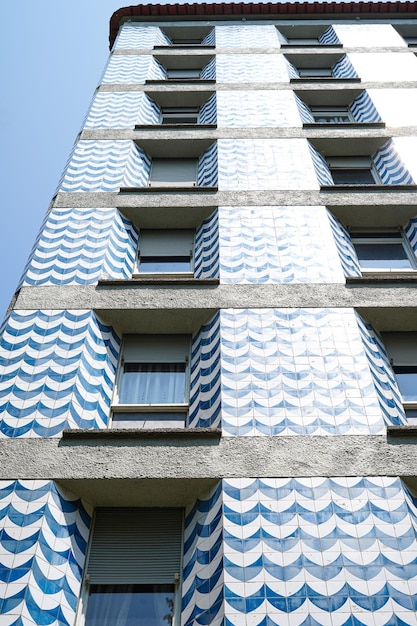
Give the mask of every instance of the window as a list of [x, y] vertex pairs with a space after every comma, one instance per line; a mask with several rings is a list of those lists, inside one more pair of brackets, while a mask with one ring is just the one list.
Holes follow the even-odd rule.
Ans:
[[186, 335], [128, 335], [124, 337], [122, 361], [118, 378], [116, 398], [112, 408], [112, 428], [184, 428], [188, 410], [188, 360], [190, 348], [190, 337]]
[[416, 262], [416, 258], [406, 237], [402, 231], [370, 231], [351, 233], [352, 241], [362, 270], [366, 271], [381, 272], [409, 271], [417, 269]]
[[304, 67], [302, 68], [298, 68], [298, 72], [301, 79], [305, 77], [308, 78], [332, 78], [333, 76], [332, 68], [328, 67]]
[[196, 186], [197, 176], [197, 171], [198, 159], [194, 158], [154, 158], [152, 160], [149, 185], [157, 187], [182, 187], [180, 186], [191, 187]]
[[327, 161], [330, 169], [334, 184], [337, 185], [373, 185], [381, 183], [377, 172], [370, 157], [366, 156], [344, 157], [336, 157], [327, 157]]
[[178, 508], [98, 508], [95, 512], [94, 528], [87, 571], [88, 577], [88, 595], [84, 626], [179, 626], [179, 589], [181, 565], [183, 510]]
[[348, 106], [311, 106], [310, 109], [313, 116], [315, 122], [320, 124], [335, 123], [349, 123], [355, 121], [353, 116]]
[[402, 398], [403, 403], [407, 418], [412, 423], [417, 423], [417, 332], [387, 332], [382, 334], [383, 340], [388, 353]]
[[199, 107], [163, 107], [161, 110], [161, 123], [165, 125], [186, 124], [198, 124]]
[[156, 230], [148, 229], [141, 229], [138, 252], [137, 271], [140, 274], [182, 274], [186, 273], [191, 274], [193, 270], [193, 252], [195, 231], [191, 229], [179, 230], [172, 229], [168, 230], [160, 229]]
[[202, 46], [206, 47], [207, 37], [213, 30], [213, 26], [169, 26], [163, 27], [163, 31], [171, 41], [171, 45], [183, 47], [192, 46]]
[[201, 72], [201, 68], [168, 68], [166, 75], [168, 80], [192, 80], [199, 79]]

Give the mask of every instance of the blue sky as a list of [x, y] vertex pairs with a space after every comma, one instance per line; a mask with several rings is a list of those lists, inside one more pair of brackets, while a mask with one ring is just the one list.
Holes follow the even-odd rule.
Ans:
[[0, 230], [0, 264], [1, 270], [0, 313], [2, 317], [14, 292], [46, 212], [103, 70], [109, 52], [108, 45], [109, 19], [118, 8], [136, 3], [122, 0], [73, 0], [66, 2], [59, 0], [20, 0], [3, 4], [1, 13], [2, 21], [0, 68], [4, 86], [0, 107], [1, 142], [0, 146], [2, 203], [2, 226]]

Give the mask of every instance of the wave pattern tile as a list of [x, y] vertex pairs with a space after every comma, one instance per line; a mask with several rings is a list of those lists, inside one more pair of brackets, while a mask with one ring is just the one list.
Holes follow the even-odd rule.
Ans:
[[12, 312], [6, 322], [0, 343], [0, 365], [2, 369], [0, 380], [0, 437], [47, 437], [58, 436], [66, 428], [106, 428], [120, 343], [111, 327], [103, 325], [92, 311], [24, 311]]
[[350, 105], [350, 109], [354, 118], [356, 122], [366, 123], [383, 122], [371, 99], [366, 91], [363, 91]]
[[218, 313], [209, 323], [203, 326], [193, 339], [192, 346], [190, 383], [190, 395], [189, 426], [195, 428], [220, 428], [220, 335], [220, 317]]
[[130, 140], [120, 140], [118, 141], [79, 141], [74, 150], [63, 177], [59, 190], [63, 192], [117, 192], [122, 187], [137, 186], [141, 187], [146, 186], [149, 178], [150, 168], [150, 158]]
[[219, 277], [219, 237], [218, 214], [216, 210], [211, 216], [202, 223], [196, 231], [195, 244], [194, 274], [196, 278], [202, 279], [215, 278]]
[[94, 284], [102, 277], [117, 279], [128, 279], [132, 275], [138, 236], [135, 227], [114, 208], [79, 209], [73, 208], [53, 208], [47, 217], [24, 275], [23, 285]]
[[277, 54], [219, 54], [216, 58], [216, 78], [218, 83], [264, 83], [289, 82], [286, 59], [281, 55]]
[[279, 48], [280, 46], [276, 27], [272, 25], [265, 25], [261, 26], [255, 25], [232, 25], [228, 26], [216, 26], [216, 46], [218, 49], [237, 48]]
[[417, 215], [416, 217], [409, 221], [404, 230], [405, 233], [413, 250], [417, 257]]
[[223, 563], [223, 525], [222, 506], [223, 500], [222, 487], [221, 483], [204, 497], [198, 500], [190, 510], [186, 511], [184, 534], [184, 545], [182, 599], [182, 626], [224, 626], [223, 604], [224, 586]]
[[298, 110], [302, 123], [314, 123], [314, 118], [312, 113], [310, 109], [306, 103], [295, 93], [294, 96]]
[[166, 78], [166, 72], [162, 66], [150, 55], [121, 55], [117, 54], [110, 57], [109, 61], [102, 80], [102, 84], [144, 84], [147, 79], [162, 80]]
[[198, 160], [197, 173], [197, 186], [212, 186], [216, 187], [218, 184], [218, 152], [217, 141], [208, 148]]
[[414, 180], [402, 162], [395, 148], [393, 141], [390, 140], [380, 149], [373, 155], [373, 161], [380, 177], [384, 184], [391, 185], [413, 184]]
[[114, 49], [149, 49], [161, 45], [170, 45], [170, 38], [158, 27], [154, 26], [143, 26], [133, 23], [124, 23], [121, 27], [114, 45]]
[[217, 96], [217, 105], [218, 127], [224, 127], [301, 127], [300, 119], [293, 92], [281, 90], [283, 91], [218, 91]]
[[356, 313], [357, 321], [362, 338], [364, 347], [367, 355], [378, 399], [386, 425], [399, 425], [406, 424], [407, 422], [396, 380], [391, 367], [389, 358], [386, 352], [383, 344], [380, 338], [371, 325], [367, 323]]
[[361, 270], [354, 246], [353, 245], [349, 233], [337, 218], [335, 218], [328, 210], [328, 216], [331, 227], [343, 269], [346, 277], [357, 277], [361, 276]]
[[219, 180], [218, 184], [221, 191], [228, 190], [271, 190], [318, 189], [318, 184], [307, 141], [303, 139], [233, 139], [229, 140], [218, 140], [218, 158]]
[[415, 76], [417, 72], [417, 58], [411, 51], [401, 53], [401, 62], [397, 61], [399, 57], [398, 52], [380, 52], [350, 52], [349, 55], [350, 60], [362, 81], [367, 81], [375, 83], [391, 83], [393, 82], [397, 84], [401, 81], [409, 82], [411, 76]]
[[319, 43], [324, 45], [339, 44], [341, 43], [333, 27], [331, 26], [325, 30], [319, 38]]
[[1, 623], [5, 626], [73, 626], [80, 589], [92, 511], [70, 493], [57, 487], [52, 481], [0, 481], [0, 605]]
[[210, 97], [201, 107], [199, 113], [198, 124], [217, 124], [217, 100], [216, 93], [213, 93]]
[[318, 181], [321, 186], [334, 185], [334, 182], [332, 177], [327, 163], [325, 159], [315, 147], [310, 143], [308, 143], [309, 148], [311, 156], [314, 166]]
[[252, 207], [220, 207], [219, 212], [220, 256], [220, 280], [222, 284], [269, 283], [344, 282], [344, 276], [325, 207], [283, 206]]
[[376, 434], [385, 433], [385, 427], [377, 393], [355, 314], [352, 309], [249, 309], [249, 310], [221, 310], [222, 408], [223, 431], [227, 435], [238, 436]]
[[216, 59], [214, 56], [201, 71], [200, 76], [201, 80], [215, 80], [216, 78]]
[[227, 626], [240, 626], [245, 623], [254, 626], [369, 626], [377, 624], [383, 626], [412, 626], [415, 622], [417, 603], [416, 585], [417, 577], [416, 503], [397, 477], [375, 477], [323, 478], [298, 479], [236, 479], [223, 482], [225, 613]]
[[342, 79], [355, 78], [359, 77], [354, 67], [346, 54], [333, 66], [333, 73], [334, 77]]
[[103, 129], [107, 128], [118, 129], [133, 129], [135, 125], [144, 124], [155, 124], [159, 123], [160, 113], [160, 108], [145, 94], [141, 92], [116, 92], [112, 93], [98, 92], [94, 99], [85, 123], [85, 128], [90, 129]]

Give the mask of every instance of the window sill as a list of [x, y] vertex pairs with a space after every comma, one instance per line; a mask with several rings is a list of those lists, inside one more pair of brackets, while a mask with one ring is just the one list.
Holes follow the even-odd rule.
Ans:
[[360, 83], [361, 79], [359, 77], [351, 78], [324, 77], [323, 77], [301, 77], [297, 78], [290, 78], [290, 83], [298, 84], [303, 83], [312, 83], [341, 84]]
[[179, 439], [188, 439], [192, 438], [205, 439], [213, 439], [220, 440], [222, 433], [221, 429], [197, 428], [161, 429], [103, 429], [92, 430], [84, 429], [67, 429], [62, 432], [62, 440], [69, 441], [102, 440], [107, 441], [113, 439], [156, 439], [160, 438]]
[[360, 277], [346, 277], [346, 284], [380, 283], [401, 282], [408, 283], [410, 282], [417, 283], [417, 269], [416, 271], [396, 272], [373, 272], [365, 273]]
[[181, 84], [187, 83], [188, 84], [192, 83], [199, 84], [203, 83], [206, 84], [216, 84], [216, 79], [192, 78], [167, 78], [165, 79], [160, 79], [156, 80], [152, 79], [152, 80], [149, 79], [145, 81], [145, 85], [166, 85], [167, 83], [172, 84], [178, 83]]
[[200, 286], [208, 285], [217, 286], [220, 282], [218, 278], [197, 279], [195, 277], [179, 276], [153, 275], [155, 276], [142, 276], [144, 277], [135, 276], [131, 279], [100, 279], [98, 282], [98, 286], [123, 286], [130, 287], [140, 285], [149, 285], [180, 284]]
[[197, 44], [174, 44], [158, 45], [153, 47], [154, 50], [158, 52], [165, 51], [171, 49], [176, 49], [194, 50], [192, 49], [199, 50], [211, 50], [215, 49], [215, 45], [204, 45], [195, 43]]
[[208, 192], [213, 193], [218, 191], [218, 186], [195, 186], [158, 186], [136, 187], [121, 187], [118, 193], [137, 193], [141, 194], [148, 193], [184, 193], [182, 192], [204, 193]]
[[320, 191], [331, 192], [344, 192], [348, 191], [369, 192], [392, 191], [417, 191], [417, 184], [380, 184], [358, 185], [347, 185], [320, 185]]
[[387, 426], [387, 435], [395, 437], [407, 437], [411, 436], [413, 437], [417, 437], [417, 425], [402, 425], [400, 426]]
[[310, 129], [318, 128], [322, 129], [329, 128], [334, 129], [342, 127], [345, 128], [354, 129], [381, 128], [385, 128], [385, 123], [381, 122], [330, 122], [326, 123], [312, 122], [310, 123], [303, 123], [303, 128]]
[[202, 129], [202, 130], [217, 129], [217, 124], [195, 124], [179, 123], [177, 124], [155, 124], [139, 125], [135, 125], [134, 130], [159, 130], [157, 131], [166, 130], [193, 129], [197, 130]]

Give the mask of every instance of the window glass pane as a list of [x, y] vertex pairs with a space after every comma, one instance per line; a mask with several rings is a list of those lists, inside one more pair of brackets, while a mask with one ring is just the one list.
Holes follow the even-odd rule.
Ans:
[[191, 272], [191, 260], [189, 256], [187, 257], [183, 256], [169, 257], [163, 256], [165, 257], [140, 257], [139, 262], [139, 271], [142, 273], [161, 273], [184, 272]]
[[120, 399], [120, 404], [173, 404], [185, 402], [185, 363], [125, 363], [121, 382]]
[[86, 617], [86, 626], [168, 626], [173, 623], [174, 607], [174, 585], [132, 585], [91, 585]]
[[350, 117], [348, 113], [338, 112], [337, 111], [333, 112], [329, 111], [330, 112], [314, 112], [313, 110], [313, 115], [315, 122], [320, 123], [345, 123], [351, 121]]
[[152, 412], [124, 413], [113, 413], [112, 426], [114, 428], [150, 429], [165, 428], [184, 428], [185, 426], [187, 414], [184, 412], [173, 413], [165, 412]]
[[379, 243], [356, 243], [354, 244], [361, 267], [366, 268], [397, 269], [411, 269], [412, 267], [402, 243], [382, 242]]
[[301, 68], [299, 69], [299, 73], [300, 77], [332, 77], [332, 69], [330, 68], [315, 68], [311, 67], [313, 68]]
[[417, 402], [417, 367], [407, 367], [395, 366], [394, 370], [403, 401], [406, 402]]
[[185, 69], [167, 69], [167, 78], [170, 79], [180, 78], [181, 79], [194, 79], [194, 78], [198, 79], [200, 76], [201, 68], [187, 68]]
[[346, 168], [344, 169], [332, 169], [331, 173], [335, 184], [356, 184], [360, 185], [365, 184], [375, 184], [375, 179], [370, 169], [364, 169]]

